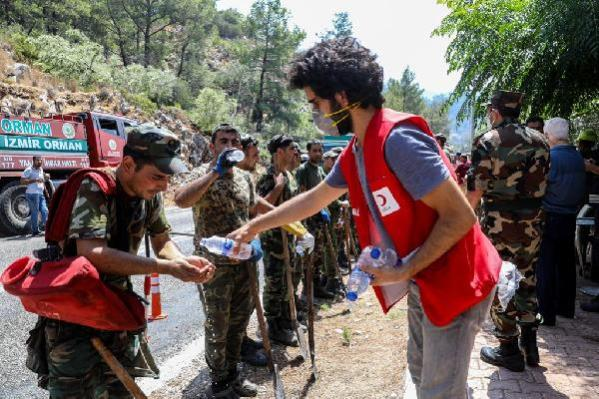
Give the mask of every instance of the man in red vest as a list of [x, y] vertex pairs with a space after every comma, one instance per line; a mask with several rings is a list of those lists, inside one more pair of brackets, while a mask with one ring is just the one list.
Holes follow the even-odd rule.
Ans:
[[457, 185], [451, 164], [436, 142], [426, 122], [421, 117], [383, 109], [383, 71], [374, 54], [351, 37], [324, 41], [303, 53], [294, 62], [291, 69], [291, 86], [304, 90], [309, 103], [313, 105], [315, 124], [328, 132], [333, 125], [342, 134], [353, 133], [354, 137], [324, 181], [265, 215], [257, 218], [230, 235], [240, 241], [249, 241], [259, 232], [312, 215], [348, 191], [353, 214], [362, 248], [373, 245], [394, 249], [405, 261], [399, 267], [389, 266], [379, 269], [363, 268], [374, 276], [373, 286], [385, 313], [407, 293], [409, 327], [408, 364], [419, 398], [465, 398], [467, 394], [466, 380], [474, 338], [489, 309], [501, 264], [501, 260], [492, 245], [482, 233], [471, 208]]

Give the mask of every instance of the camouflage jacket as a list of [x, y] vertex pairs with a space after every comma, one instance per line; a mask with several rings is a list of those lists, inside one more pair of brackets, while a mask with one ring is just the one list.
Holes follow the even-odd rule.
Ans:
[[[147, 230], [152, 237], [170, 231], [170, 226], [165, 216], [162, 195], [157, 195], [150, 200], [129, 197], [125, 192], [117, 179], [116, 195], [107, 198], [96, 183], [89, 179], [84, 179], [78, 191], [71, 217], [65, 248], [73, 248], [74, 240], [96, 238], [105, 239], [109, 247], [136, 254]], [[126, 276], [104, 275], [102, 279], [121, 288], [126, 288], [130, 283], [130, 278]]]
[[[276, 257], [281, 257], [283, 252], [282, 239], [280, 229], [273, 229], [261, 234], [261, 241], [264, 248]], [[265, 172], [259, 179], [256, 188], [258, 195], [265, 197], [275, 188], [275, 169], [273, 165], [270, 165]], [[275, 205], [278, 205], [294, 197], [298, 192], [297, 183], [291, 172], [285, 172], [286, 180], [286, 184]], [[293, 236], [288, 233], [288, 237], [290, 244], [293, 240]]]
[[483, 209], [501, 211], [525, 210], [539, 207], [541, 199], [545, 194], [549, 169], [549, 146], [544, 136], [535, 130], [527, 128], [514, 120], [505, 120], [502, 124], [475, 139], [472, 152], [472, 164], [469, 172], [469, 179], [473, 180], [475, 189], [483, 191]]
[[[193, 215], [195, 226], [195, 245], [197, 253], [206, 257], [216, 264], [227, 264], [238, 263], [225, 257], [215, 256], [211, 254], [199, 245], [200, 238], [215, 236], [224, 236], [249, 222], [250, 218], [250, 209], [256, 205], [256, 191], [250, 173], [234, 167], [231, 173], [218, 178], [208, 189], [200, 200], [193, 207]], [[208, 174], [213, 166], [209, 164], [204, 164], [190, 172], [189, 180], [194, 180]]]

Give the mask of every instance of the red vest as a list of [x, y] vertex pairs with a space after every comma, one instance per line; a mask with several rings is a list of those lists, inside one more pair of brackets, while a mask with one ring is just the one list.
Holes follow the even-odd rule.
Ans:
[[[446, 326], [457, 316], [487, 297], [497, 282], [502, 260], [491, 243], [481, 230], [478, 223], [445, 254], [419, 273], [414, 278], [420, 290], [422, 306], [427, 316], [435, 326]], [[396, 112], [389, 109], [382, 109], [375, 114], [369, 124], [363, 145], [364, 162], [368, 183], [377, 203], [378, 212], [387, 232], [393, 241], [399, 256], [404, 257], [423, 244], [428, 237], [438, 217], [437, 213], [423, 202], [414, 200], [389, 168], [384, 158], [384, 145], [389, 134], [397, 125], [408, 123], [414, 124], [425, 133], [433, 136], [425, 120], [418, 116]], [[360, 184], [354, 156], [352, 149], [356, 140], [355, 136], [340, 156], [340, 166], [348, 185], [350, 200], [361, 248], [371, 245], [368, 217], [369, 209]], [[373, 287], [385, 314], [397, 301], [387, 304], [384, 293], [385, 287]], [[453, 168], [443, 151], [439, 147], [439, 153], [455, 180]]]

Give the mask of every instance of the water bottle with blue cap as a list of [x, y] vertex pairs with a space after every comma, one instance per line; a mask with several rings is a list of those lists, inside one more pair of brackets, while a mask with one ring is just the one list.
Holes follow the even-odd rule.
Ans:
[[372, 281], [373, 276], [361, 270], [361, 267], [366, 266], [370, 266], [376, 268], [387, 266], [399, 266], [397, 255], [393, 249], [382, 249], [378, 247], [368, 246], [362, 251], [355, 267], [349, 277], [347, 285], [347, 292], [346, 297], [348, 301], [353, 302], [357, 300], [368, 288]]
[[242, 260], [250, 259], [253, 254], [253, 249], [251, 245], [243, 243], [239, 244], [239, 250], [236, 254], [232, 254], [235, 247], [235, 241], [228, 238], [217, 236], [213, 236], [209, 238], [202, 238], [199, 243], [210, 252], [214, 254]]

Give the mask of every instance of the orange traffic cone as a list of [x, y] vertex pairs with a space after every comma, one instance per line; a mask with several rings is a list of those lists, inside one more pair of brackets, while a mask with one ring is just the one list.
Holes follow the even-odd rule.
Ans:
[[162, 314], [161, 301], [160, 289], [159, 274], [157, 273], [152, 273], [151, 276], [151, 313], [148, 317], [148, 320], [152, 321], [166, 318], [167, 314]]

